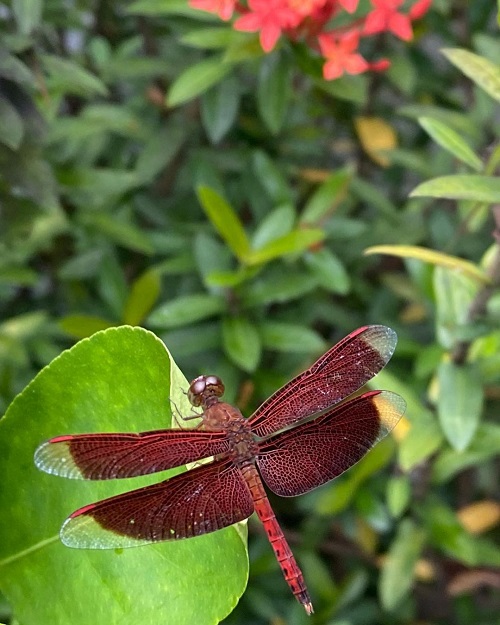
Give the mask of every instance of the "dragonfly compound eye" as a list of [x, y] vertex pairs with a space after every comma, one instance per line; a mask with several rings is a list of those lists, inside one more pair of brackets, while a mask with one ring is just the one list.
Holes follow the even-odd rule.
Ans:
[[219, 397], [223, 395], [225, 389], [224, 385], [221, 380], [218, 376], [213, 375], [205, 377], [206, 387], [210, 394]]
[[191, 382], [188, 393], [188, 398], [191, 404], [195, 407], [202, 405], [209, 397], [221, 397], [224, 391], [224, 386], [219, 377], [211, 375], [212, 376], [200, 376]]

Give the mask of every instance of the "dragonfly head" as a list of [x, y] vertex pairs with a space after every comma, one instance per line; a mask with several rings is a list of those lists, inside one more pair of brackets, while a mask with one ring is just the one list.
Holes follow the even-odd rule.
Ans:
[[219, 377], [212, 375], [209, 376], [199, 376], [191, 382], [188, 392], [188, 398], [191, 404], [195, 407], [201, 406], [205, 407], [214, 403], [224, 394], [224, 385]]

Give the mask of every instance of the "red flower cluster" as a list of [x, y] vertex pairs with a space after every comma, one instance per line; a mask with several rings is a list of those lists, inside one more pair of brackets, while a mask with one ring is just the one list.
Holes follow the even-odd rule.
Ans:
[[407, 42], [413, 35], [411, 22], [425, 15], [433, 0], [416, 0], [407, 13], [399, 11], [405, 0], [370, 0], [372, 8], [365, 16], [352, 19], [351, 23], [335, 28], [329, 26], [330, 22], [342, 11], [353, 13], [357, 10], [359, 0], [249, 0], [245, 3], [235, 0], [188, 0], [191, 7], [219, 14], [220, 19], [229, 20], [235, 13], [239, 15], [232, 25], [236, 31], [260, 32], [260, 42], [264, 52], [271, 52], [282, 34], [293, 40], [300, 39], [307, 42], [310, 47], [319, 50], [326, 60], [323, 69], [324, 78], [328, 80], [337, 78], [344, 73], [357, 74], [369, 70], [381, 70], [389, 67], [389, 61], [384, 59], [370, 64], [358, 51], [359, 43], [362, 37], [373, 35], [383, 32], [389, 32]]

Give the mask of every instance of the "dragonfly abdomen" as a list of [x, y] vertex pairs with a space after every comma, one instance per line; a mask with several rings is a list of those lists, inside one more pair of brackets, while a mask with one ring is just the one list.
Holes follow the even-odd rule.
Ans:
[[253, 498], [255, 510], [262, 523], [283, 573], [285, 579], [296, 598], [309, 615], [313, 613], [313, 608], [303, 575], [298, 565], [279, 525], [268, 499], [256, 467], [254, 463], [249, 463], [241, 468], [243, 474]]

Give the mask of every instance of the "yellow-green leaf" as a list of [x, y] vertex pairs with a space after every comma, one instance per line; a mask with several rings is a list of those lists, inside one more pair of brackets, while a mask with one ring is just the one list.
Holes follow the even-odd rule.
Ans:
[[480, 87], [495, 99], [500, 102], [500, 66], [495, 64], [483, 57], [464, 49], [456, 48], [450, 48], [441, 50], [451, 63], [452, 63]]
[[417, 186], [410, 194], [411, 197], [432, 197], [453, 199], [460, 200], [472, 200], [489, 203], [496, 203], [500, 202], [500, 177], [477, 175], [450, 175], [436, 178], [427, 181]]
[[348, 187], [353, 177], [353, 171], [351, 167], [346, 167], [336, 171], [329, 175], [326, 179], [316, 190], [306, 203], [300, 219], [300, 224], [316, 224], [334, 211], [341, 201], [345, 198]]
[[200, 186], [197, 190], [197, 194], [200, 202], [207, 216], [220, 235], [226, 242], [233, 253], [236, 257], [243, 261], [248, 254], [250, 249], [250, 243], [242, 224], [232, 206], [213, 189], [205, 186]]
[[116, 324], [106, 319], [100, 317], [82, 314], [77, 314], [73, 315], [68, 315], [64, 317], [59, 321], [59, 325], [62, 330], [68, 334], [78, 339], [86, 338], [94, 334], [99, 331], [112, 327]]
[[387, 167], [390, 163], [389, 158], [383, 153], [397, 147], [397, 137], [393, 127], [381, 118], [360, 116], [355, 119], [355, 126], [357, 134], [363, 148], [370, 158], [383, 167]]
[[108, 91], [107, 86], [103, 83], [101, 79], [85, 69], [82, 65], [67, 59], [54, 55], [44, 54], [39, 57], [44, 69], [49, 75], [48, 79], [51, 89], [59, 91], [63, 93], [70, 93], [83, 97], [108, 96]]
[[474, 152], [463, 138], [453, 129], [446, 124], [436, 119], [429, 117], [420, 117], [418, 120], [423, 129], [430, 135], [432, 139], [458, 159], [465, 163], [477, 171], [481, 171], [483, 167], [482, 161]]
[[190, 66], [187, 70], [180, 74], [171, 86], [167, 96], [167, 105], [170, 107], [175, 107], [197, 96], [206, 91], [213, 85], [220, 81], [232, 68], [231, 63], [224, 63], [219, 57], [214, 57]]
[[415, 259], [435, 265], [446, 267], [460, 272], [478, 282], [485, 284], [490, 284], [490, 279], [486, 273], [476, 265], [463, 259], [430, 249], [417, 246], [401, 245], [381, 245], [370, 247], [364, 250], [365, 255], [378, 254], [386, 254], [403, 258]]
[[140, 276], [133, 283], [124, 308], [123, 319], [124, 323], [131, 325], [138, 325], [151, 310], [159, 296], [161, 283], [158, 272], [154, 270], [147, 270]]
[[324, 239], [325, 235], [323, 231], [318, 229], [295, 230], [267, 244], [263, 247], [257, 250], [250, 252], [246, 260], [248, 264], [253, 265], [267, 262], [271, 260], [288, 254], [300, 252], [305, 250]]

